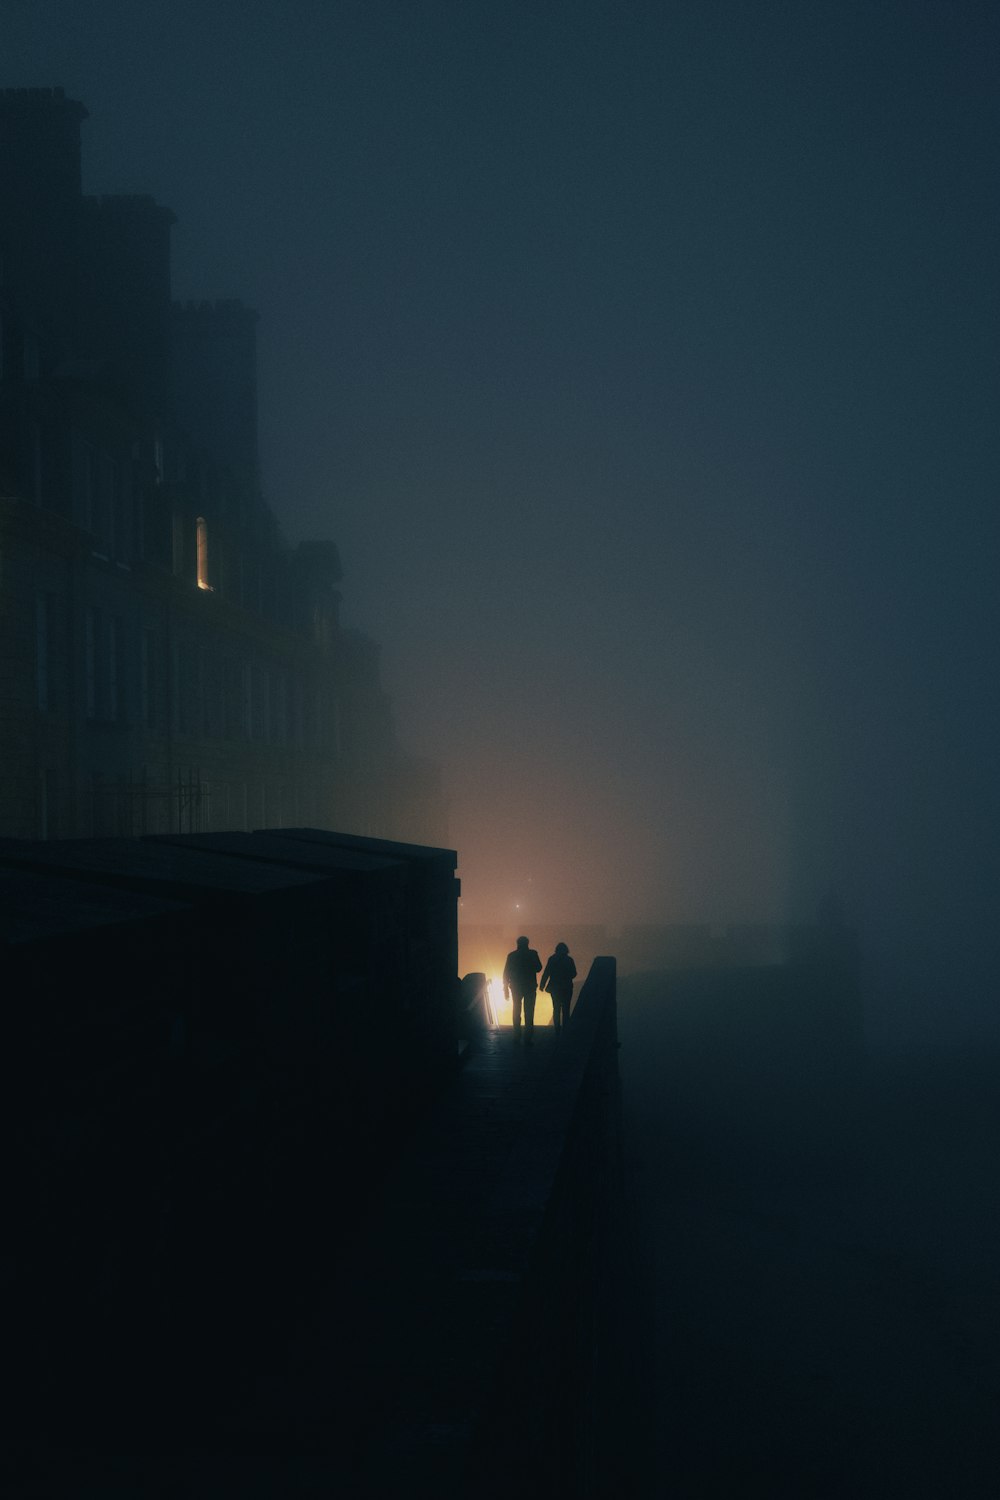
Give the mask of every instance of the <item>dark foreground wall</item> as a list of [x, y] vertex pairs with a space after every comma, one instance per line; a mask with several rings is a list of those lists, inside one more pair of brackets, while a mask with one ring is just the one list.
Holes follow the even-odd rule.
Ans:
[[0, 1410], [0, 1492], [28, 1497], [399, 1495], [629, 1495], [636, 1456], [635, 1296], [621, 1174], [614, 959], [596, 961], [564, 1034], [544, 1029], [526, 1051], [507, 1033], [483, 1033], [455, 1066], [454, 855], [282, 829], [261, 835], [2, 848], [5, 1033], [5, 1156], [8, 1224], [3, 1263], [3, 1401]]
[[5, 1239], [2, 1265], [3, 1387], [0, 1417], [6, 1441], [143, 1448], [217, 1440], [221, 1395], [229, 1391], [242, 1406], [262, 1367], [281, 1358], [289, 1314], [286, 1288], [318, 1277], [318, 1254], [343, 1216], [355, 1214], [416, 1120], [457, 1067], [454, 854], [308, 830], [272, 830], [265, 833], [39, 843], [9, 840], [0, 845], [0, 945], [3, 971], [2, 1142]]

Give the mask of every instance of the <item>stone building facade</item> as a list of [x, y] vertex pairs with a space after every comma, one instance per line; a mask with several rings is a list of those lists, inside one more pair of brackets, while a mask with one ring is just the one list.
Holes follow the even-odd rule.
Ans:
[[261, 490], [257, 445], [255, 312], [236, 301], [179, 306], [170, 299], [170, 212], [146, 196], [91, 197], [82, 193], [80, 136], [86, 110], [59, 90], [0, 90], [0, 834], [48, 838], [307, 824], [432, 843], [447, 842], [435, 771], [400, 752], [380, 678], [378, 645], [339, 623], [340, 559], [331, 541], [286, 542]]

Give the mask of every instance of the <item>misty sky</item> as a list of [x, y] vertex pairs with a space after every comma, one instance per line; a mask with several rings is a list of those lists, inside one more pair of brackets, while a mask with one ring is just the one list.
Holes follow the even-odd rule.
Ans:
[[894, 929], [942, 973], [940, 931], [981, 942], [995, 924], [997, 570], [998, 11], [987, 4], [548, 0], [544, 3], [279, 0], [1, 0], [3, 83], [63, 86], [91, 110], [84, 132], [87, 191], [148, 191], [175, 209], [175, 295], [242, 297], [260, 309], [261, 431], [266, 490], [290, 537], [332, 535], [344, 553], [345, 618], [378, 637], [404, 743], [444, 766], [468, 912], [506, 921], [516, 899], [540, 915], [674, 920], [807, 914], [830, 883], [861, 923]]

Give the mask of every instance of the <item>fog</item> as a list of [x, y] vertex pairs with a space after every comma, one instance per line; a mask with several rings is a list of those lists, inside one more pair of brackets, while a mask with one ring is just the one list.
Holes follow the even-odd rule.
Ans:
[[[653, 1409], [649, 1494], [790, 1497], [989, 1495], [995, 1489], [997, 1368], [995, 1270], [999, 1233], [991, 1182], [1000, 1129], [995, 1060], [958, 1049], [949, 1055], [873, 1057], [861, 1068], [823, 1040], [823, 1061], [806, 1076], [775, 1058], [786, 1043], [766, 1019], [779, 995], [732, 972], [724, 976], [642, 975], [623, 979], [618, 993], [627, 1157], [646, 1272], [652, 1281]], [[720, 1032], [720, 1011], [742, 987], [754, 1019], [741, 1027], [737, 1002]]]
[[997, 510], [997, 16], [987, 5], [607, 4], [594, 0], [526, 6], [177, 0], [167, 11], [114, 0], [8, 0], [2, 21], [5, 84], [58, 84], [87, 104], [85, 189], [151, 192], [175, 211], [175, 296], [240, 296], [260, 309], [260, 413], [267, 494], [290, 537], [334, 537], [345, 561], [344, 617], [378, 637], [402, 739], [443, 768], [468, 921], [809, 921], [832, 892], [860, 933], [872, 1039], [893, 1044], [995, 1033]]

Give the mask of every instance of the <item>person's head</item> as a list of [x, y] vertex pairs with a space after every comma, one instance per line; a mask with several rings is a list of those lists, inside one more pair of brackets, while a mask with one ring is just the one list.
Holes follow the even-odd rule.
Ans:
[[561, 956], [567, 955], [569, 951], [566, 942], [561, 942], [556, 945], [555, 951], [556, 955]]
[[516, 945], [518, 949], [527, 949], [529, 945], [529, 940], [527, 936], [519, 936], [516, 941]]

